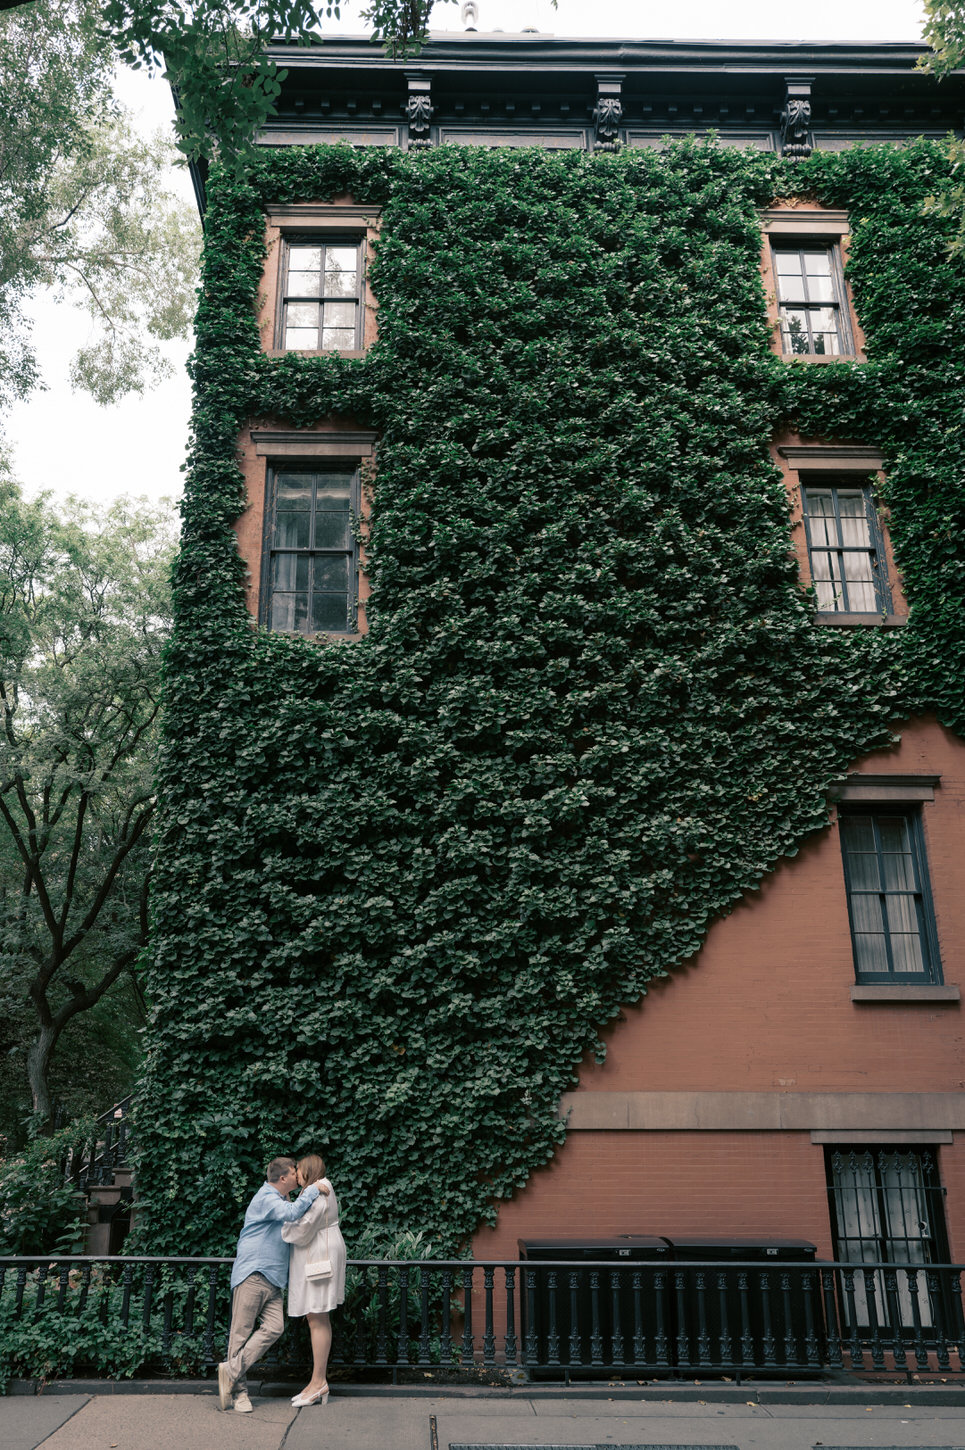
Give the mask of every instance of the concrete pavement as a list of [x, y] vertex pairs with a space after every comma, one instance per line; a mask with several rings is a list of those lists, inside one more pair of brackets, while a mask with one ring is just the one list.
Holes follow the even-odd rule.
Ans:
[[0, 1398], [0, 1445], [3, 1450], [169, 1450], [451, 1450], [493, 1450], [497, 1447], [538, 1447], [542, 1450], [605, 1450], [606, 1446], [653, 1450], [862, 1450], [965, 1450], [965, 1406], [916, 1401], [913, 1387], [904, 1403], [760, 1403], [750, 1396], [740, 1403], [677, 1401], [661, 1396], [659, 1385], [639, 1391], [639, 1396], [513, 1391], [429, 1395], [366, 1390], [344, 1385], [326, 1405], [295, 1411], [284, 1397], [255, 1397], [253, 1414], [220, 1413], [215, 1393], [48, 1393]]

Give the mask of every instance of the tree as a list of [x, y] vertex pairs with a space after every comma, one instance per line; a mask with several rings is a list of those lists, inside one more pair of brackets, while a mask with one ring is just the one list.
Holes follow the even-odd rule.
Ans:
[[52, 1056], [68, 1024], [93, 1009], [132, 968], [147, 939], [148, 840], [154, 808], [153, 755], [160, 692], [162, 647], [168, 631], [170, 570], [173, 557], [173, 521], [169, 509], [121, 500], [102, 513], [72, 499], [59, 518], [46, 498], [28, 502], [8, 479], [0, 484], [0, 999], [30, 1004], [31, 1036], [25, 1062], [33, 1111], [40, 1126], [51, 1119], [49, 1076]]
[[[284, 74], [263, 52], [272, 39], [308, 45], [318, 38], [320, 17], [340, 16], [339, 0], [187, 0], [109, 0], [98, 13], [103, 28], [95, 28], [96, 37], [102, 45], [109, 38], [127, 64], [164, 73], [176, 89], [179, 98], [178, 143], [188, 157], [235, 156], [241, 161], [257, 132], [274, 108]], [[373, 39], [384, 43], [390, 55], [406, 54], [424, 40], [435, 3], [455, 3], [451, 0], [372, 0], [362, 15], [373, 27]], [[30, 0], [0, 0], [0, 11], [24, 8], [35, 15], [39, 7]]]
[[14, 9], [0, 19], [0, 407], [29, 392], [39, 380], [23, 312], [25, 298], [43, 286], [82, 306], [92, 318], [93, 338], [75, 359], [71, 380], [103, 403], [147, 385], [171, 370], [159, 344], [188, 333], [193, 312], [199, 229], [191, 208], [168, 193], [163, 174], [174, 156], [172, 144], [159, 135], [149, 142], [135, 137], [111, 91], [116, 53], [101, 28], [99, 11], [85, 0], [51, 0]]
[[[339, 0], [196, 0], [188, 5], [179, 0], [108, 0], [104, 14], [124, 59], [134, 66], [143, 64], [154, 70], [162, 66], [179, 96], [178, 143], [188, 156], [235, 156], [241, 165], [256, 133], [273, 110], [285, 73], [263, 53], [271, 40], [310, 44], [318, 37], [320, 17], [340, 16]], [[373, 26], [373, 39], [383, 42], [391, 55], [409, 53], [424, 40], [433, 6], [455, 0], [372, 0], [361, 16]]]
[[[923, 38], [931, 48], [931, 54], [923, 57], [920, 63], [922, 69], [941, 78], [962, 67], [965, 62], [965, 3], [961, 0], [924, 0], [925, 20]], [[950, 241], [950, 250], [954, 253], [965, 252], [965, 144], [951, 136], [947, 142], [952, 176], [940, 195], [929, 198], [928, 210], [953, 220], [956, 227]]]

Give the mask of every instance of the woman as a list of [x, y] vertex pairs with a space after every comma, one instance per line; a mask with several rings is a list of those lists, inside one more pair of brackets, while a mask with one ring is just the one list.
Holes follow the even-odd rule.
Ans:
[[[328, 1403], [329, 1391], [326, 1376], [331, 1343], [330, 1311], [343, 1302], [345, 1290], [346, 1249], [338, 1224], [338, 1207], [335, 1192], [326, 1176], [322, 1157], [310, 1153], [297, 1161], [297, 1181], [302, 1190], [314, 1183], [320, 1190], [318, 1198], [300, 1220], [282, 1225], [282, 1236], [291, 1247], [288, 1298], [289, 1317], [307, 1316], [313, 1355], [313, 1373], [308, 1385], [291, 1400], [295, 1407]], [[309, 1277], [309, 1267], [321, 1262], [329, 1263], [332, 1271], [324, 1277]]]

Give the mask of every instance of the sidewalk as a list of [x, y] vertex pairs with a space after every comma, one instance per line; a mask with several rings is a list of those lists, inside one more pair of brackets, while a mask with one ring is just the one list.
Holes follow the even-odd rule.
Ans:
[[0, 1398], [0, 1445], [6, 1450], [184, 1450], [428, 1450], [490, 1450], [537, 1446], [544, 1450], [604, 1450], [608, 1447], [691, 1450], [927, 1450], [965, 1450], [965, 1396], [960, 1387], [947, 1387], [958, 1402], [932, 1403], [946, 1388], [890, 1387], [905, 1400], [881, 1403], [882, 1387], [868, 1386], [867, 1404], [840, 1398], [838, 1386], [803, 1386], [801, 1398], [758, 1400], [749, 1388], [743, 1401], [721, 1400], [718, 1387], [706, 1386], [706, 1400], [673, 1398], [684, 1386], [652, 1385], [629, 1392], [602, 1386], [566, 1392], [558, 1388], [426, 1393], [344, 1385], [326, 1406], [294, 1411], [286, 1398], [273, 1395], [255, 1397], [253, 1414], [220, 1413], [214, 1389], [169, 1393], [145, 1385], [137, 1392], [73, 1392], [67, 1384], [38, 1395]]

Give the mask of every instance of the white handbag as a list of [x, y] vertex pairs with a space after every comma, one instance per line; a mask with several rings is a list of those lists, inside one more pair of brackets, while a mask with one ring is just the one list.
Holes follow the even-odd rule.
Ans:
[[329, 1254], [328, 1234], [330, 1225], [326, 1224], [325, 1229], [325, 1257], [307, 1262], [305, 1270], [306, 1278], [312, 1281], [320, 1281], [333, 1277], [333, 1266]]

